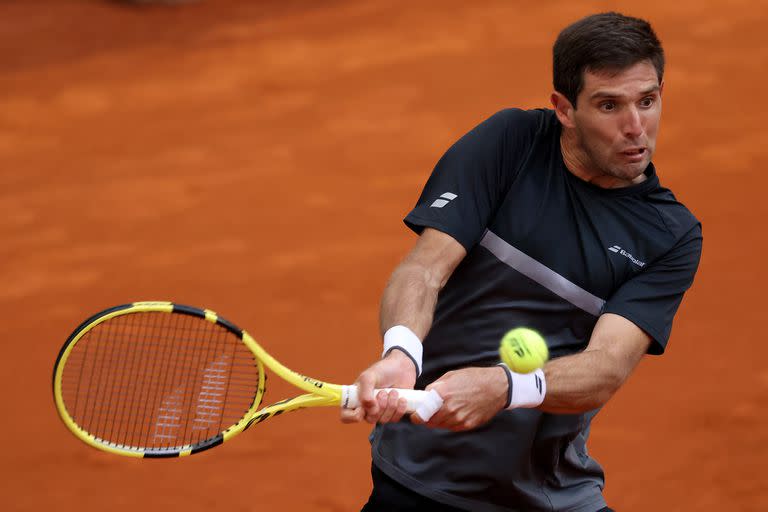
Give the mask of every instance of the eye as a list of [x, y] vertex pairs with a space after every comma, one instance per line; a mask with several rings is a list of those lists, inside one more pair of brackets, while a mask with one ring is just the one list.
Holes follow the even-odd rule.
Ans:
[[643, 98], [640, 102], [641, 107], [647, 108], [652, 106], [654, 104], [655, 98], [654, 98], [650, 96], [649, 97]]
[[614, 110], [615, 110], [616, 106], [614, 102], [612, 101], [604, 101], [599, 104], [600, 111], [601, 110], [605, 112], [610, 112]]

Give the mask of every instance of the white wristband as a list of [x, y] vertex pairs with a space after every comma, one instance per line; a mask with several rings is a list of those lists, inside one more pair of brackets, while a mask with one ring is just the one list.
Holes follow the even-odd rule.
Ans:
[[534, 408], [539, 406], [544, 400], [546, 393], [546, 381], [544, 373], [542, 369], [538, 369], [530, 373], [522, 374], [511, 371], [503, 362], [498, 364], [504, 368], [507, 373], [509, 388], [508, 404], [506, 409], [527, 408]]
[[384, 336], [382, 358], [394, 349], [398, 349], [405, 353], [413, 362], [416, 367], [417, 377], [421, 375], [422, 369], [422, 365], [423, 347], [421, 341], [416, 334], [407, 327], [402, 325], [398, 325], [392, 327], [385, 332]]

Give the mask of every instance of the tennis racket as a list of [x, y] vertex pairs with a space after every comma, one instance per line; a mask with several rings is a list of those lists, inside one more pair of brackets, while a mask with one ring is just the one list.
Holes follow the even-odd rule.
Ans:
[[[88, 318], [69, 337], [58, 355], [53, 374], [53, 391], [57, 410], [65, 425], [80, 439], [91, 446], [114, 454], [136, 457], [174, 457], [194, 454], [222, 444], [252, 425], [286, 412], [302, 408], [326, 406], [359, 407], [357, 387], [326, 383], [292, 371], [271, 356], [246, 332], [212, 311], [168, 302], [137, 302], [109, 308]], [[259, 409], [266, 390], [265, 366], [281, 378], [306, 393]], [[436, 391], [396, 390], [408, 401], [408, 412], [414, 412], [426, 420], [440, 408], [442, 401]]]

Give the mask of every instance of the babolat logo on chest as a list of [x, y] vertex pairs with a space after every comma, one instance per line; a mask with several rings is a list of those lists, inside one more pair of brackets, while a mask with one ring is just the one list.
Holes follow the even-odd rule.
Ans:
[[617, 245], [608, 248], [609, 251], [619, 254], [627, 258], [634, 264], [641, 268], [645, 266], [646, 263], [634, 257], [634, 256]]

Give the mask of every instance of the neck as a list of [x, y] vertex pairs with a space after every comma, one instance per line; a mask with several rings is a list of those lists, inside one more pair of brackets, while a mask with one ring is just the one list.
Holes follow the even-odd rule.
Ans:
[[607, 174], [598, 168], [585, 150], [579, 139], [574, 129], [562, 127], [560, 142], [561, 151], [564, 163], [569, 172], [578, 178], [589, 183], [605, 189], [626, 187], [643, 182], [646, 178], [645, 173], [643, 173], [631, 180], [626, 179]]

